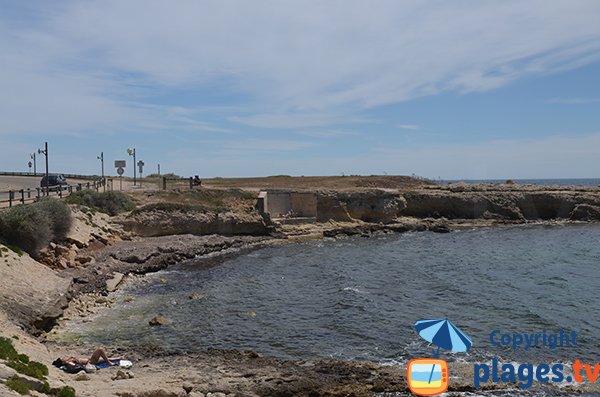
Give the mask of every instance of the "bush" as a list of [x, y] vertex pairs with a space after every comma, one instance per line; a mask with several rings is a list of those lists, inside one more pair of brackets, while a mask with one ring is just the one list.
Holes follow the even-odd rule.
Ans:
[[32, 255], [36, 254], [40, 249], [48, 245], [53, 237], [51, 221], [50, 217], [36, 204], [31, 205], [23, 205], [15, 207], [0, 213], [0, 240], [9, 244], [13, 244], [18, 246]]
[[26, 364], [20, 361], [8, 361], [7, 365], [15, 370], [20, 373], [26, 375], [39, 379], [44, 379], [48, 374], [48, 370], [47, 366], [41, 363], [34, 361], [30, 361]]
[[61, 388], [56, 390], [53, 390], [52, 394], [56, 395], [58, 397], [75, 397], [76, 395], [75, 389], [72, 389], [74, 388], [67, 386], [65, 386]]
[[12, 342], [9, 338], [1, 337], [0, 338], [0, 359], [7, 360], [13, 360], [18, 359], [18, 354], [14, 347]]
[[29, 392], [33, 389], [31, 385], [22, 381], [18, 378], [15, 377], [6, 381], [6, 386], [11, 389], [20, 394], [23, 395], [29, 394]]
[[67, 199], [67, 203], [85, 206], [112, 215], [116, 215], [121, 212], [125, 211], [129, 211], [135, 208], [135, 205], [131, 199], [127, 194], [120, 192], [97, 192], [90, 190], [84, 190], [71, 194]]
[[135, 215], [147, 212], [157, 211], [168, 212], [196, 212], [205, 213], [209, 211], [205, 206], [201, 205], [187, 204], [181, 203], [163, 202], [159, 202], [146, 205], [140, 208], [135, 209], [130, 215]]
[[72, 221], [71, 212], [67, 204], [56, 199], [49, 198], [45, 198], [37, 204], [42, 211], [50, 218], [51, 227], [54, 235], [54, 238], [61, 239], [65, 238], [69, 231], [72, 225]]

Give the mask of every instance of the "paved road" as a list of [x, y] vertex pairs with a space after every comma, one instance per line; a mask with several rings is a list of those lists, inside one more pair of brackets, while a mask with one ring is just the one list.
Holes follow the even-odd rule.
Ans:
[[11, 190], [17, 190], [30, 188], [33, 189], [40, 186], [40, 182], [42, 178], [41, 174], [40, 176], [31, 177], [21, 176], [0, 176], [0, 192]]

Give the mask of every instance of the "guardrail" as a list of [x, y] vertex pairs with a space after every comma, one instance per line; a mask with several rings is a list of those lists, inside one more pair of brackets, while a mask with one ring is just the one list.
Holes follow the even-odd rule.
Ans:
[[[46, 174], [39, 172], [35, 173], [29, 172], [12, 172], [0, 171], [0, 176], [19, 176], [38, 177], [42, 177]], [[76, 174], [56, 173], [50, 173], [53, 175], [58, 174], [62, 175], [66, 178], [79, 179], [92, 179], [90, 180], [100, 179], [100, 176], [94, 175], [80, 175]]]
[[92, 182], [82, 183], [60, 186], [41, 187], [32, 189], [31, 188], [15, 190], [0, 191], [0, 208], [9, 208], [14, 205], [29, 204], [39, 201], [43, 197], [48, 197], [53, 196], [59, 198], [69, 197], [74, 191], [80, 191], [86, 189], [93, 189], [97, 191], [104, 185], [105, 181], [101, 179]]

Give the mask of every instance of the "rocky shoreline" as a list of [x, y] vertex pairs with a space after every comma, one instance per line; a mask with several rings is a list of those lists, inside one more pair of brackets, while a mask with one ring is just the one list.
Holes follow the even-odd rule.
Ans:
[[[356, 236], [370, 237], [382, 234], [423, 231], [446, 233], [456, 229], [502, 225], [541, 223], [545, 224], [591, 222], [600, 220], [600, 191], [596, 188], [552, 188], [501, 186], [428, 186], [408, 192], [382, 191], [326, 193], [330, 211], [322, 213], [322, 222], [302, 225], [278, 225], [256, 216], [228, 214], [216, 226], [234, 235], [196, 235], [203, 229], [201, 216], [188, 217], [182, 210], [172, 218], [166, 230], [192, 234], [165, 235], [164, 230], [151, 237], [137, 237], [124, 230], [151, 231], [154, 224], [164, 224], [165, 213], [145, 213], [143, 217], [131, 218], [119, 224], [105, 215], [75, 211], [78, 223], [66, 241], [49, 247], [39, 259], [45, 266], [26, 256], [8, 255], [6, 268], [0, 268], [4, 275], [15, 276], [11, 261], [17, 266], [25, 266], [24, 274], [5, 282], [0, 307], [7, 315], [2, 334], [9, 330], [34, 345], [39, 342], [28, 335], [43, 336], [54, 327], [67, 309], [68, 315], [84, 319], [95, 312], [93, 306], [110, 306], [110, 296], [127, 274], [140, 275], [158, 271], [185, 260], [203, 258], [202, 267], [215, 266], [230, 255], [239, 255], [267, 245], [314, 238]], [[75, 384], [70, 376], [50, 369], [56, 381], [74, 385], [81, 396], [207, 396], [248, 395], [303, 396], [372, 395], [377, 392], [407, 392], [403, 369], [366, 362], [329, 360], [307, 361], [291, 361], [262, 356], [252, 352], [211, 350], [191, 355], [152, 349], [129, 352], [136, 363], [135, 379], [113, 381], [107, 376], [111, 370], [89, 377], [88, 381]], [[63, 342], [46, 342], [37, 352], [46, 361], [57, 355], [72, 354], [73, 347], [85, 355], [91, 346], [73, 346]], [[466, 383], [452, 388], [457, 391], [473, 389]], [[207, 222], [216, 223], [211, 217]]]

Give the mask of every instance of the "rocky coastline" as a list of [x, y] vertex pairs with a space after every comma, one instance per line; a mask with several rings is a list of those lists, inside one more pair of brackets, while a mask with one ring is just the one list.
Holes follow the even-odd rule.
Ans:
[[[350, 192], [317, 191], [321, 210], [317, 224], [283, 225], [271, 222], [268, 217], [249, 214], [200, 215], [182, 210], [169, 213], [159, 210], [132, 217], [110, 217], [74, 209], [77, 223], [66, 241], [49, 246], [37, 260], [11, 253], [4, 255], [5, 264], [0, 265], [2, 292], [0, 296], [2, 334], [21, 337], [17, 344], [46, 361], [59, 354], [67, 354], [72, 347], [63, 342], [41, 342], [66, 313], [84, 318], [94, 312], [93, 306], [110, 305], [110, 295], [128, 275], [140, 275], [161, 270], [185, 260], [204, 257], [203, 266], [214, 266], [231, 255], [238, 255], [263, 246], [311, 238], [358, 236], [368, 237], [380, 234], [425, 231], [447, 233], [456, 229], [510, 224], [594, 222], [600, 221], [600, 188], [457, 184], [448, 186], [429, 185], [409, 190], [372, 189]], [[251, 352], [212, 350], [191, 355], [149, 350], [129, 353], [140, 364], [135, 372], [135, 379], [112, 381], [110, 371], [91, 376], [87, 382], [74, 382], [71, 376], [51, 369], [51, 377], [57, 382], [73, 385], [81, 396], [210, 396], [247, 395], [302, 396], [372, 395], [377, 392], [407, 392], [403, 369], [364, 362], [350, 362], [331, 360], [307, 361], [290, 361], [267, 357]], [[453, 386], [456, 391], [472, 390], [470, 385]], [[76, 346], [84, 356], [89, 346]]]

